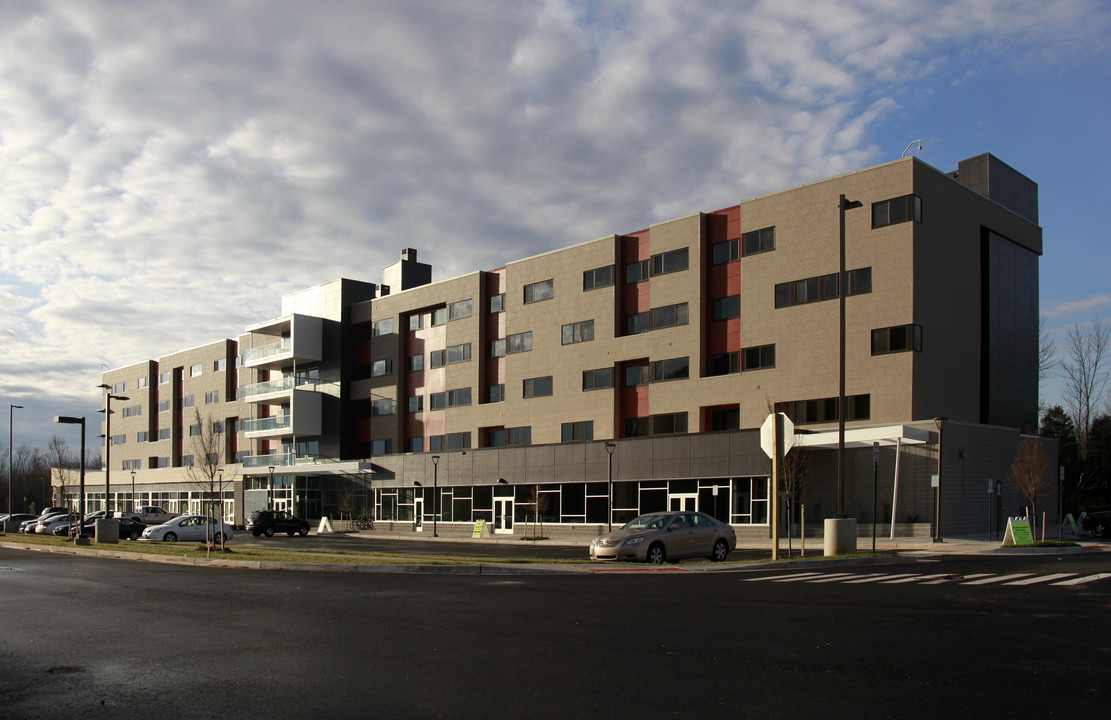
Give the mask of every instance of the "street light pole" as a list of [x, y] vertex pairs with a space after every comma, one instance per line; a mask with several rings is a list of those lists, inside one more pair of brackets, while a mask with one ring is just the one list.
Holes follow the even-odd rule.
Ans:
[[839, 383], [838, 418], [837, 518], [845, 518], [844, 503], [845, 421], [846, 411], [846, 297], [848, 289], [846, 279], [846, 224], [845, 219], [846, 211], [862, 207], [861, 201], [849, 201], [842, 193], [839, 199], [839, 263], [838, 286], [839, 308]]
[[935, 495], [936, 499], [935, 516], [935, 532], [933, 540], [934, 544], [943, 542], [940, 529], [941, 517], [942, 466], [942, 449], [943, 431], [948, 419], [947, 417], [935, 417], [934, 421], [938, 431], [938, 481]]
[[86, 449], [85, 438], [86, 421], [85, 417], [61, 416], [56, 416], [54, 420], [58, 424], [81, 424], [81, 440], [79, 464], [80, 470], [79, 475], [80, 479], [79, 492], [79, 510], [78, 529], [75, 539], [75, 544], [87, 544], [84, 537], [85, 499], [85, 453]]
[[126, 396], [111, 394], [111, 386], [105, 383], [103, 383], [98, 386], [106, 391], [105, 396], [105, 407], [103, 411], [105, 415], [105, 461], [104, 465], [105, 469], [105, 502], [104, 509], [106, 518], [111, 518], [110, 499], [110, 448], [112, 443], [112, 439], [110, 431], [111, 401], [113, 399], [125, 401], [131, 399]]
[[268, 494], [267, 509], [272, 509], [273, 503], [273, 498], [274, 472], [276, 468], [275, 466], [268, 466], [269, 474], [269, 479]]
[[437, 510], [438, 488], [438, 463], [441, 457], [437, 455], [433, 455], [431, 458], [434, 468], [433, 502], [433, 517], [434, 537], [438, 537], [437, 526]]
[[131, 511], [134, 512], [136, 507], [135, 500], [135, 481], [136, 471], [132, 469], [130, 473], [132, 482], [131, 505]]
[[8, 475], [8, 486], [7, 511], [9, 515], [13, 514], [12, 503], [12, 488], [14, 479], [13, 470], [12, 452], [13, 434], [13, 413], [14, 409], [23, 409], [23, 406], [9, 404], [9, 441], [8, 446], [9, 450]]
[[613, 494], [613, 475], [612, 470], [613, 466], [612, 459], [616, 444], [612, 442], [605, 442], [604, 447], [608, 455], [608, 500], [607, 532], [612, 531], [612, 516]]

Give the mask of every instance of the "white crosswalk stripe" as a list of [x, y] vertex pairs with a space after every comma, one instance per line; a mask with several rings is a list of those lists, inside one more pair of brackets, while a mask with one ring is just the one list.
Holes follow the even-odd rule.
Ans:
[[999, 575], [992, 573], [978, 573], [963, 575], [944, 573], [923, 574], [911, 573], [798, 572], [777, 575], [743, 578], [744, 582], [804, 583], [813, 584], [831, 583], [844, 584], [884, 584], [888, 585], [913, 584], [933, 585], [946, 583], [970, 586], [1028, 586], [1032, 585], [1075, 586], [1111, 578], [1111, 573], [1099, 573], [1083, 576], [1071, 572], [1042, 574], [1030, 573], [1014, 573]]

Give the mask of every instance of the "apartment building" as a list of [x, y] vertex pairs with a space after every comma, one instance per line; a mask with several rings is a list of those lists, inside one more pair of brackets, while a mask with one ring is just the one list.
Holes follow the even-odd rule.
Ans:
[[[1018, 498], [1004, 486], [1019, 438], [1037, 426], [1038, 259], [1042, 251], [1035, 184], [991, 155], [981, 155], [946, 173], [908, 158], [512, 262], [504, 266], [432, 283], [432, 269], [407, 248], [378, 284], [342, 279], [285, 296], [280, 317], [253, 325], [240, 337], [103, 374], [134, 414], [112, 420], [111, 488], [121, 490], [116, 474], [136, 470], [144, 500], [163, 492], [180, 505], [198, 499], [187, 483], [197, 398], [226, 437], [220, 463], [232, 485], [224, 512], [238, 520], [253, 509], [273, 505], [310, 517], [370, 511], [382, 523], [421, 530], [426, 523], [462, 532], [481, 520], [494, 532], [520, 532], [519, 523], [538, 514], [551, 526], [588, 532], [647, 511], [695, 507], [754, 534], [768, 533], [771, 504], [770, 464], [761, 447], [759, 429], [773, 408], [789, 416], [809, 462], [791, 512], [803, 502], [812, 521], [837, 513], [842, 303], [844, 307], [845, 513], [861, 520], [928, 528], [937, 510], [932, 476], [938, 474], [939, 417], [944, 423], [943, 515], [952, 528], [981, 528], [1019, 510]], [[873, 511], [873, 477], [885, 478]], [[845, 276], [840, 280], [843, 216]]]

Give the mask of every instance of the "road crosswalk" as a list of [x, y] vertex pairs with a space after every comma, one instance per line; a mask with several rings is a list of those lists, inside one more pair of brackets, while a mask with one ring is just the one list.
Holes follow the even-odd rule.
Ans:
[[1078, 573], [1010, 573], [1006, 574], [982, 573], [963, 575], [948, 573], [886, 573], [826, 572], [794, 572], [785, 574], [744, 578], [743, 582], [800, 583], [812, 584], [835, 583], [850, 585], [865, 584], [894, 585], [914, 583], [928, 585], [943, 584], [947, 583], [974, 586], [1000, 585], [1005, 586], [1029, 586], [1033, 585], [1076, 586], [1111, 578], [1111, 573], [1097, 573], [1085, 575]]

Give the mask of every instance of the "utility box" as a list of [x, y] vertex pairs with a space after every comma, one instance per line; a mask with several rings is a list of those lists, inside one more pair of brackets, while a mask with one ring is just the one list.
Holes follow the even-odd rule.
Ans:
[[95, 522], [95, 542], [98, 544], [118, 544], [119, 540], [119, 520], [112, 518], [98, 519]]

